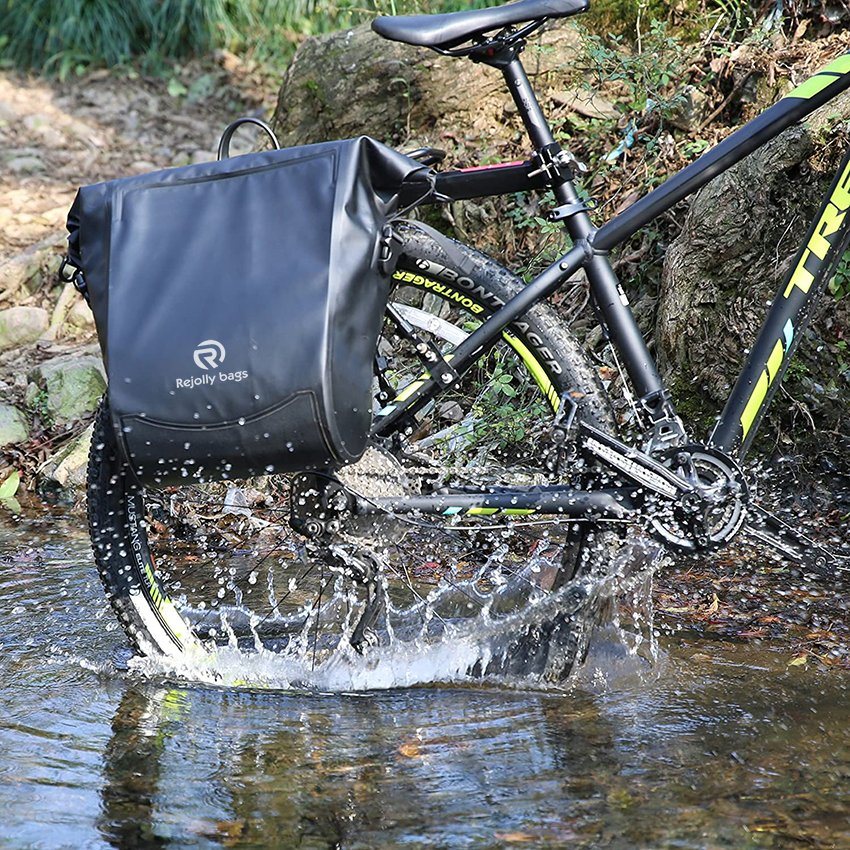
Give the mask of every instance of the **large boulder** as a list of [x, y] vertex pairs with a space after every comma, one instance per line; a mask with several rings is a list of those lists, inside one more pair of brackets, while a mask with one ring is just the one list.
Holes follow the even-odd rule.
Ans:
[[31, 371], [29, 378], [36, 390], [27, 393], [30, 404], [56, 424], [66, 423], [83, 417], [95, 411], [106, 386], [102, 363], [96, 356], [71, 354], [56, 357], [39, 365]]
[[[768, 306], [782, 282], [829, 187], [847, 145], [846, 121], [850, 116], [850, 93], [846, 93], [711, 182], [694, 197], [681, 233], [668, 250], [663, 273], [656, 336], [661, 366], [688, 412], [708, 419], [725, 399], [762, 322]], [[850, 299], [838, 300], [828, 293], [820, 301], [811, 327], [785, 385], [792, 398], [775, 406], [773, 440], [778, 434], [790, 449], [791, 419], [795, 415], [794, 438], [806, 431], [835, 431], [850, 399], [850, 376], [844, 342], [850, 333]]]
[[[283, 145], [290, 145], [368, 134], [389, 144], [451, 146], [467, 146], [476, 158], [484, 159], [502, 144], [514, 141], [522, 126], [499, 71], [464, 59], [444, 57], [428, 49], [412, 47], [380, 38], [365, 25], [306, 40], [296, 53], [283, 79], [273, 123]], [[581, 44], [575, 26], [565, 22], [544, 33], [522, 56], [526, 69], [543, 101], [580, 75], [573, 62]]]
[[35, 342], [46, 332], [49, 324], [49, 315], [46, 310], [38, 307], [19, 306], [0, 310], [0, 351], [6, 350]]

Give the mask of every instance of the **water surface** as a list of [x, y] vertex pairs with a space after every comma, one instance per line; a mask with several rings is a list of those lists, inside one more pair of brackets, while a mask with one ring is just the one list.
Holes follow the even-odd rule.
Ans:
[[454, 685], [395, 689], [347, 695], [251, 691], [178, 683], [128, 667], [129, 652], [105, 605], [79, 520], [60, 518], [0, 527], [0, 847], [193, 847], [408, 848], [430, 847], [725, 848], [850, 848], [850, 715], [847, 673], [787, 665], [788, 656], [764, 646], [680, 638], [662, 640], [661, 657], [651, 670], [603, 634], [575, 688], [566, 694]]

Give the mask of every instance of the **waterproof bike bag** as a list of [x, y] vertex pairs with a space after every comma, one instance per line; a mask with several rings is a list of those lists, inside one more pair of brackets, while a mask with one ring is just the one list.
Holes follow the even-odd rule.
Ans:
[[115, 431], [132, 469], [143, 484], [207, 481], [284, 471], [337, 467], [357, 460], [364, 452], [371, 422], [373, 361], [389, 285], [380, 268], [381, 238], [402, 184], [423, 166], [367, 137], [248, 155], [87, 186], [79, 190], [68, 219], [70, 263], [81, 268], [107, 370], [109, 403]]

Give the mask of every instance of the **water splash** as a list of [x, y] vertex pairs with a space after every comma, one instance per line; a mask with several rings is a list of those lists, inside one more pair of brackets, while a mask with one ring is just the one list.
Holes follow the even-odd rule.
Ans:
[[[223, 687], [281, 691], [354, 692], [400, 688], [430, 684], [481, 681], [508, 687], [566, 689], [578, 677], [587, 682], [589, 673], [573, 663], [573, 657], [584, 658], [600, 620], [604, 626], [604, 643], [617, 646], [616, 658], [629, 659], [633, 669], [651, 666], [659, 654], [652, 629], [651, 576], [662, 560], [661, 550], [649, 540], [635, 539], [610, 556], [606, 568], [563, 590], [531, 599], [524, 609], [503, 618], [494, 618], [486, 611], [460, 624], [447, 624], [438, 642], [394, 639], [386, 646], [371, 647], [361, 655], [345, 644], [319, 659], [302, 649], [290, 653], [265, 650], [245, 651], [231, 641], [230, 645], [216, 648], [201, 658], [136, 657], [128, 664], [132, 673], [146, 677], [174, 679]], [[571, 623], [570, 644], [556, 645], [556, 632], [549, 625], [560, 617]], [[596, 670], [589, 675], [600, 678], [599, 655], [589, 655]], [[571, 672], [565, 678], [552, 673], [562, 668]]]

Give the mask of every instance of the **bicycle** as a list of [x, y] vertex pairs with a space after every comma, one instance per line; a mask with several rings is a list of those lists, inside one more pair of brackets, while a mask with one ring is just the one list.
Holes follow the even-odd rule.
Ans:
[[[564, 226], [574, 247], [527, 284], [491, 259], [414, 221], [398, 225], [400, 256], [375, 358], [373, 443], [362, 461], [335, 474], [313, 472], [269, 479], [262, 486], [223, 484], [142, 491], [124, 467], [103, 406], [96, 422], [88, 473], [88, 511], [95, 558], [108, 597], [135, 648], [145, 654], [204, 657], [219, 643], [309, 657], [313, 665], [399, 643], [462, 640], [473, 629], [492, 638], [488, 651], [469, 665], [479, 675], [521, 671], [562, 679], [582, 652], [592, 612], [617, 581], [602, 550], [619, 524], [639, 524], [665, 547], [689, 553], [719, 549], [744, 532], [791, 559], [830, 576], [846, 564], [751, 501], [741, 464], [786, 370], [813, 307], [850, 241], [850, 151], [844, 159], [710, 436], [701, 443], [690, 437], [653, 362], [607, 254], [632, 234], [788, 127], [850, 87], [850, 53], [840, 58], [632, 206], [597, 229], [574, 184], [578, 163], [556, 143], [519, 58], [529, 36], [549, 20], [586, 12], [589, 0], [521, 0], [510, 5], [448, 14], [377, 18], [372, 29], [383, 37], [488, 65], [501, 71], [535, 152], [527, 161], [438, 174], [430, 204], [531, 190], [552, 190], [557, 204], [548, 217]], [[597, 312], [629, 380], [643, 421], [643, 435], [633, 446], [621, 440], [608, 395], [586, 354], [545, 300], [583, 268]], [[443, 152], [424, 148], [409, 155], [427, 165], [440, 163]]]

